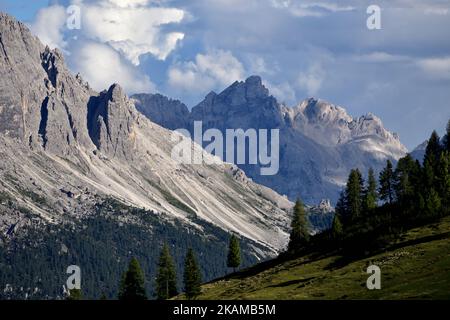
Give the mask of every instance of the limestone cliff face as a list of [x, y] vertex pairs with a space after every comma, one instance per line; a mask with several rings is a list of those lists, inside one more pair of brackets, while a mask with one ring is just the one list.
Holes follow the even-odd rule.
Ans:
[[137, 112], [132, 104], [126, 96], [123, 90], [118, 84], [113, 84], [108, 91], [103, 92], [97, 97], [93, 98], [89, 105], [88, 124], [89, 134], [93, 142], [100, 151], [113, 157], [120, 157], [126, 159], [132, 159], [133, 155], [133, 150], [135, 146], [135, 122], [137, 119]]
[[[167, 128], [173, 130], [180, 128], [185, 128], [188, 124], [189, 118], [189, 111], [186, 105], [177, 100], [174, 100], [160, 94], [137, 94], [131, 97], [136, 106], [137, 110], [143, 114], [153, 122], [160, 124], [165, 123]], [[147, 106], [151, 106], [151, 108], [147, 108]]]
[[40, 43], [23, 24], [2, 13], [0, 20], [0, 41], [2, 49], [0, 53], [0, 68], [2, 75], [0, 82], [1, 94], [0, 133], [18, 139], [32, 148], [44, 150], [60, 156], [69, 156], [78, 152], [80, 148], [87, 150], [97, 149], [110, 157], [129, 158], [133, 145], [133, 122], [136, 118], [136, 110], [118, 84], [114, 85], [107, 91], [100, 93], [91, 90], [79, 75], [74, 76], [65, 65], [62, 53], [57, 49], [51, 50]]

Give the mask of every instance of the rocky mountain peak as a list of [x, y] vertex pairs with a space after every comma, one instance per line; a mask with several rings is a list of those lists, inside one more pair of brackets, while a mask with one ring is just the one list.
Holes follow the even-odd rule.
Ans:
[[296, 117], [300, 114], [306, 119], [311, 122], [319, 122], [323, 125], [335, 122], [348, 122], [352, 121], [352, 117], [348, 115], [345, 109], [341, 107], [335, 105], [323, 100], [314, 98], [310, 98], [303, 101], [294, 109], [296, 112]]
[[107, 91], [107, 99], [111, 101], [112, 102], [117, 102], [126, 99], [126, 94], [122, 87], [117, 83], [113, 83]]
[[257, 98], [261, 98], [268, 97], [269, 95], [269, 90], [262, 84], [262, 80], [260, 76], [251, 76], [245, 80], [245, 82], [247, 93], [247, 97], [248, 99]]
[[262, 83], [261, 77], [257, 76], [251, 76], [244, 81], [236, 81], [229, 87], [219, 94], [219, 98], [223, 100], [227, 100], [231, 104], [236, 106], [251, 102], [253, 100], [258, 100], [265, 99], [269, 97], [269, 91]]

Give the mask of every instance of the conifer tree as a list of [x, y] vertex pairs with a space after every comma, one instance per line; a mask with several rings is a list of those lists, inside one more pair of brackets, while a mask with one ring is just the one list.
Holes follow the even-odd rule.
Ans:
[[145, 279], [144, 274], [137, 259], [136, 258], [132, 258], [129, 264], [128, 269], [124, 274], [120, 285], [119, 294], [119, 300], [146, 300], [147, 298], [145, 287]]
[[195, 299], [201, 292], [201, 285], [202, 279], [200, 270], [192, 248], [189, 248], [188, 252], [186, 256], [184, 270], [184, 280], [185, 294], [188, 300]]
[[170, 298], [178, 294], [177, 287], [176, 272], [173, 260], [170, 254], [169, 248], [167, 244], [164, 244], [160, 255], [158, 267], [158, 271], [156, 281], [156, 291], [158, 300], [165, 300]]
[[342, 224], [343, 223], [344, 225], [345, 221], [345, 220], [348, 216], [348, 214], [346, 210], [345, 201], [345, 192], [343, 191], [341, 191], [337, 202], [335, 208], [335, 215], [339, 215]]
[[355, 169], [350, 172], [345, 193], [345, 201], [346, 211], [348, 212], [350, 221], [352, 221], [361, 215], [362, 210], [362, 206], [364, 194], [363, 195], [364, 188], [364, 184], [361, 173], [358, 169]]
[[308, 243], [309, 239], [309, 232], [308, 223], [306, 215], [302, 201], [298, 199], [295, 204], [293, 211], [293, 218], [291, 224], [291, 229], [289, 247], [289, 251], [294, 251], [304, 246]]
[[377, 205], [378, 196], [377, 189], [377, 181], [376, 181], [374, 172], [372, 168], [370, 168], [368, 173], [368, 177], [367, 186], [365, 190], [364, 197], [364, 210], [369, 210], [374, 209]]
[[332, 225], [331, 231], [331, 235], [333, 240], [341, 240], [343, 236], [343, 228], [339, 214], [335, 213], [335, 214]]
[[441, 211], [441, 199], [438, 193], [439, 192], [436, 192], [434, 188], [431, 188], [427, 195], [425, 202], [425, 207], [426, 213], [428, 217], [433, 217], [437, 216], [441, 214], [440, 209]]
[[394, 186], [395, 196], [396, 200], [403, 204], [410, 201], [414, 196], [414, 184], [413, 186], [414, 179], [414, 175], [416, 171], [416, 163], [413, 159], [410, 154], [409, 154], [399, 160], [396, 169], [394, 173]]
[[390, 205], [393, 201], [394, 197], [394, 175], [393, 168], [392, 164], [390, 160], [387, 160], [386, 165], [386, 166], [380, 174], [379, 183], [380, 184], [379, 189], [379, 193], [380, 199], [389, 203]]
[[436, 177], [435, 174], [435, 170], [434, 170], [432, 161], [426, 160], [424, 163], [422, 174], [423, 190], [421, 191], [429, 191], [435, 184]]
[[227, 260], [227, 266], [234, 269], [235, 272], [237, 267], [238, 268], [241, 263], [241, 255], [239, 242], [238, 238], [234, 235], [232, 235], [230, 239]]
[[427, 163], [430, 165], [433, 170], [433, 173], [436, 174], [438, 163], [442, 149], [439, 136], [436, 131], [433, 131], [428, 141], [428, 143], [425, 152], [424, 160], [424, 164]]
[[448, 211], [450, 204], [450, 152], [446, 151], [442, 152], [439, 163], [437, 178], [437, 185], [439, 193], [442, 199], [443, 204]]

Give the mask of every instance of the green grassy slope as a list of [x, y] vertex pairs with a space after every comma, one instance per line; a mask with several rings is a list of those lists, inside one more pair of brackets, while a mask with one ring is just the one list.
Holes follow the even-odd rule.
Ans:
[[[199, 299], [356, 299], [450, 299], [450, 216], [437, 223], [410, 230], [383, 252], [372, 256], [352, 261], [346, 261], [340, 256], [332, 255], [315, 257], [311, 255], [289, 261], [281, 262], [274, 261], [259, 265], [216, 282], [205, 284], [202, 288], [203, 292]], [[367, 267], [372, 264], [377, 264], [381, 269], [381, 290], [367, 290], [366, 281], [369, 276], [366, 272]]]

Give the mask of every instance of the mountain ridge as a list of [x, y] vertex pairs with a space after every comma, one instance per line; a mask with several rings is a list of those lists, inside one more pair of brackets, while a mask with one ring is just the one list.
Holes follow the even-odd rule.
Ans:
[[[164, 127], [174, 129], [181, 124], [183, 129], [188, 129], [192, 134], [194, 121], [202, 121], [203, 129], [215, 128], [224, 133], [226, 129], [280, 129], [280, 172], [274, 176], [264, 177], [259, 174], [259, 166], [238, 165], [253, 180], [289, 197], [292, 201], [300, 197], [309, 204], [315, 204], [328, 197], [335, 203], [349, 171], [357, 167], [365, 173], [371, 167], [380, 172], [387, 159], [395, 161], [407, 153], [407, 149], [401, 143], [398, 136], [385, 129], [380, 119], [371, 113], [358, 117], [351, 117], [345, 109], [320, 99], [309, 98], [292, 107], [288, 107], [279, 103], [262, 83], [261, 76], [252, 76], [243, 81], [237, 81], [219, 93], [211, 92], [189, 112], [184, 104], [183, 113], [177, 113], [169, 103], [170, 99], [158, 95], [158, 107], [154, 108], [153, 95], [140, 94], [131, 96], [138, 110]], [[171, 118], [164, 118], [163, 114], [171, 114]], [[161, 107], [165, 100], [165, 107]]]

